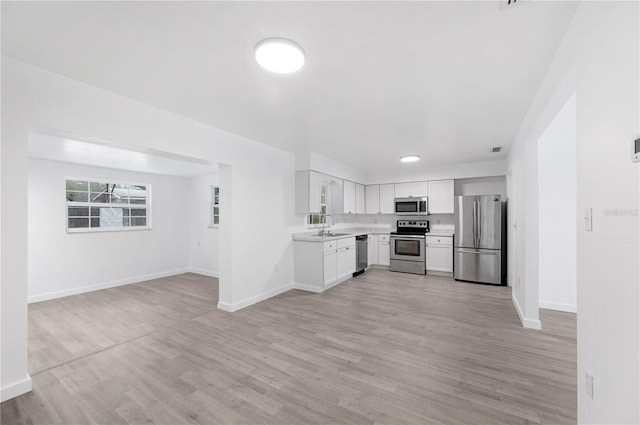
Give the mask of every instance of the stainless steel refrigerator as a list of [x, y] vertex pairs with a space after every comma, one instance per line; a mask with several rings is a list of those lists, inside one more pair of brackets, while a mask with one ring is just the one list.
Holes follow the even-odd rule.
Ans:
[[455, 196], [455, 203], [454, 266], [454, 278], [458, 280], [499, 285], [506, 284], [506, 202], [502, 202], [500, 195], [482, 195], [480, 196]]

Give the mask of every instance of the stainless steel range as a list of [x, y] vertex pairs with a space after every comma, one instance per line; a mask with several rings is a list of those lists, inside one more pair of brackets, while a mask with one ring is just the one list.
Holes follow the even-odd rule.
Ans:
[[390, 241], [390, 270], [393, 271], [426, 275], [425, 236], [429, 231], [429, 220], [399, 220], [397, 223], [397, 231], [391, 232]]

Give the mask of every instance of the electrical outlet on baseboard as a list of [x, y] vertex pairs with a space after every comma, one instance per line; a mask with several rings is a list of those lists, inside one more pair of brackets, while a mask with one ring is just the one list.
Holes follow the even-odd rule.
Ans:
[[594, 383], [593, 374], [592, 376], [589, 372], [585, 372], [585, 387], [588, 397], [593, 400], [594, 398]]

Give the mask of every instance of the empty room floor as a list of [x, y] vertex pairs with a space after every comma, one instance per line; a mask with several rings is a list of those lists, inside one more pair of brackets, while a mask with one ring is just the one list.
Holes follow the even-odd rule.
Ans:
[[468, 284], [442, 278], [371, 270], [320, 295], [294, 290], [231, 314], [217, 309], [217, 280], [192, 273], [29, 305], [29, 359], [34, 391], [1, 404], [2, 424], [116, 424], [143, 423], [174, 424], [257, 423], [280, 424], [348, 423], [489, 424], [576, 423], [576, 315], [541, 309], [542, 331], [523, 329], [512, 304], [510, 288]]

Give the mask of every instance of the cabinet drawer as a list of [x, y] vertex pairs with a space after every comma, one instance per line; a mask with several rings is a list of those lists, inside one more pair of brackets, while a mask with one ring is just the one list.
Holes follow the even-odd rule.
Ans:
[[390, 235], [386, 234], [380, 234], [379, 237], [379, 241], [382, 242], [389, 242]]
[[350, 237], [348, 238], [339, 239], [335, 242], [337, 242], [337, 247], [338, 249], [341, 248], [355, 245], [355, 237]]
[[338, 248], [337, 243], [339, 241], [335, 240], [333, 241], [324, 242], [324, 252], [335, 250]]
[[439, 245], [452, 246], [452, 239], [454, 238], [447, 236], [426, 236], [426, 245]]

